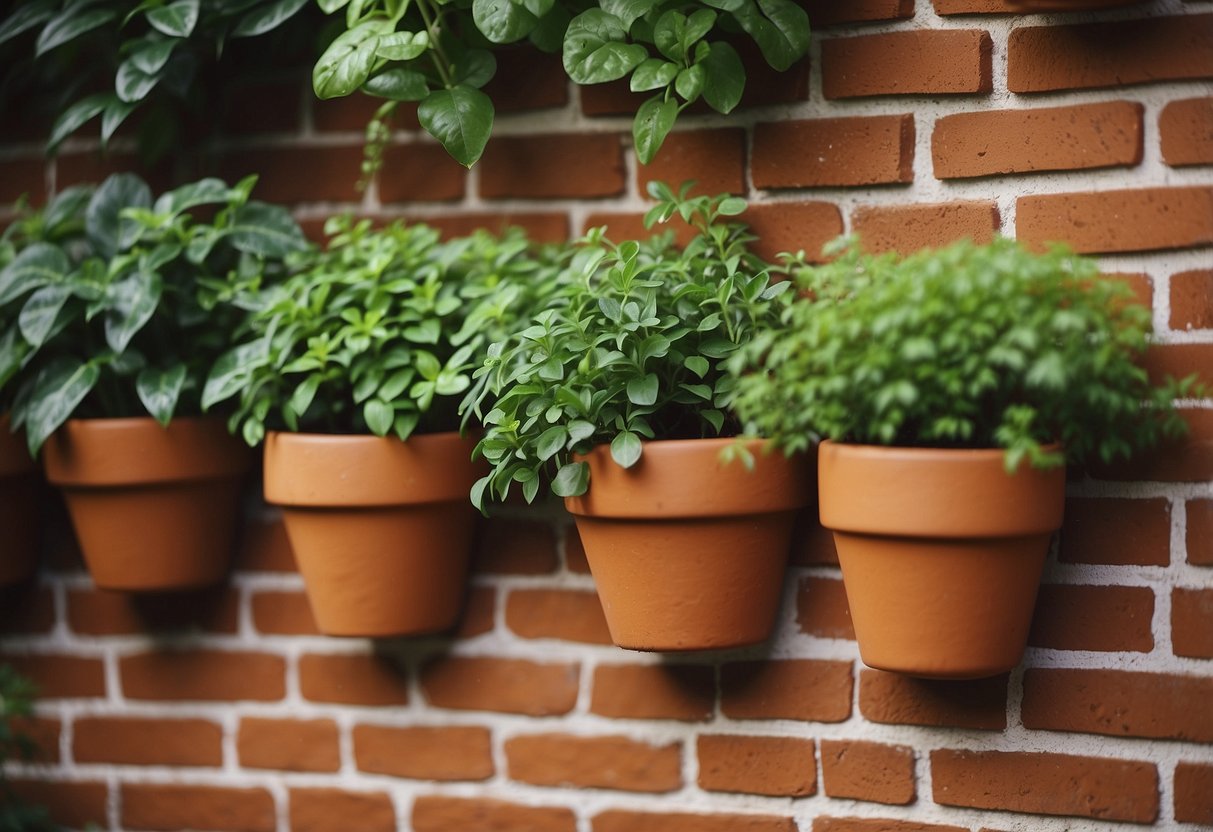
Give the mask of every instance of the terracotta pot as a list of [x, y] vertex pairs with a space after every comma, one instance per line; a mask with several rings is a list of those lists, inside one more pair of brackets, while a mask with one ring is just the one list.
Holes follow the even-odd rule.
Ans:
[[208, 586], [221, 580], [228, 569], [240, 510], [241, 481], [253, 458], [248, 448], [227, 433], [222, 419], [176, 418], [166, 429], [150, 418], [109, 419], [70, 420], [44, 445], [44, 462], [48, 480], [61, 488], [87, 566], [97, 587], [131, 592], [176, 590]]
[[585, 456], [591, 471], [589, 490], [585, 496], [566, 499], [566, 507], [574, 516], [614, 643], [632, 650], [675, 651], [730, 648], [764, 642], [770, 635], [779, 605], [795, 512], [812, 501], [811, 469], [804, 456], [788, 460], [781, 454], [763, 452], [761, 439], [747, 442], [757, 464], [752, 474], [739, 462], [721, 464], [719, 454], [733, 439], [646, 442], [641, 460], [629, 470], [615, 464], [606, 445]]
[[875, 668], [917, 676], [939, 678], [978, 678], [1006, 672], [1019, 664], [1025, 646], [1040, 577], [1052, 533], [1060, 527], [1064, 501], [1065, 469], [1041, 471], [1024, 464], [1013, 476], [1005, 472], [1003, 451], [894, 448], [841, 444], [823, 441], [818, 452], [821, 523], [834, 533], [852, 620], [864, 663]]
[[483, 464], [470, 460], [476, 440], [449, 433], [415, 436], [404, 443], [394, 438], [270, 433], [265, 444], [265, 499], [282, 507], [286, 529], [319, 629], [327, 635], [375, 637], [421, 634], [445, 630], [455, 625], [461, 610], [477, 513], [468, 499], [471, 486], [484, 473]]
[[36, 465], [29, 455], [22, 435], [11, 434], [9, 418], [6, 414], [0, 418], [0, 537], [4, 542], [0, 549], [0, 587], [22, 582], [31, 577], [36, 569], [40, 513], [39, 484]]

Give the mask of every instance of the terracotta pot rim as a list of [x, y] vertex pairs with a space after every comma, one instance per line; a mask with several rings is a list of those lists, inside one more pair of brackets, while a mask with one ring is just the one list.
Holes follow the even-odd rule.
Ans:
[[393, 434], [381, 437], [373, 434], [354, 434], [283, 431], [267, 431], [266, 438], [274, 437], [277, 442], [339, 444], [357, 444], [371, 442], [394, 442], [403, 444], [416, 441], [461, 440], [476, 439], [476, 431], [469, 430], [466, 435], [459, 431], [446, 431], [430, 433], [417, 433], [410, 436], [408, 440], [401, 440]]
[[[997, 459], [1000, 464], [1008, 449], [995, 447], [977, 448], [959, 448], [870, 444], [824, 439], [820, 443], [821, 449], [831, 448], [835, 453], [854, 457], [864, 455], [874, 457], [882, 456], [891, 459], [903, 459], [909, 462], [915, 461], [943, 463], [950, 459], [973, 461], [988, 458]], [[1061, 451], [1064, 447], [1059, 441], [1041, 446], [1045, 451]]]

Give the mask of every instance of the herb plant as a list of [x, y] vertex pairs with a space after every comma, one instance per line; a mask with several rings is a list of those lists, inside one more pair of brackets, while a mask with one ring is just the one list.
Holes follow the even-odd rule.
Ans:
[[[39, 240], [23, 246], [0, 272], [0, 321], [17, 323], [0, 333], [0, 402], [11, 401], [14, 431], [24, 426], [32, 454], [68, 418], [128, 417], [147, 413], [166, 425], [177, 412], [199, 413], [203, 379], [242, 319], [251, 293], [267, 275], [273, 276], [285, 254], [307, 247], [301, 231], [283, 208], [249, 200], [254, 177], [230, 188], [218, 179], [203, 179], [153, 199], [149, 186], [131, 174], [112, 175], [85, 200], [86, 191], [68, 191], [48, 207], [39, 221], [27, 220], [25, 228], [57, 230], [63, 223], [84, 233], [59, 242]], [[197, 220], [192, 209], [217, 207], [212, 221]]]
[[[807, 298], [786, 310], [783, 327], [760, 333], [729, 365], [737, 382], [736, 409], [748, 427], [790, 451], [805, 449], [817, 438], [881, 445], [1006, 449], [1006, 466], [1013, 472], [1024, 458], [1038, 468], [1091, 458], [1109, 461], [1183, 431], [1184, 424], [1172, 407], [1173, 400], [1203, 394], [1194, 377], [1153, 386], [1135, 360], [1146, 350], [1150, 328], [1149, 311], [1133, 303], [1124, 283], [1099, 278], [1097, 263], [1058, 247], [1039, 255], [1006, 238], [984, 246], [963, 242], [905, 257], [863, 254], [855, 241], [840, 240], [829, 252], [837, 258], [816, 268], [794, 257], [787, 266]], [[1048, 447], [1059, 441], [1065, 452]]]
[[498, 239], [484, 231], [443, 244], [433, 227], [398, 223], [373, 231], [370, 221], [335, 216], [325, 226], [330, 237], [327, 250], [301, 259], [290, 279], [264, 293], [259, 309], [247, 322], [246, 338], [215, 365], [202, 399], [205, 408], [234, 397], [239, 400], [229, 425], [251, 445], [261, 441], [267, 429], [325, 433], [393, 435], [405, 441], [415, 430], [430, 432], [458, 429], [457, 400], [472, 385], [471, 371], [483, 361], [486, 343], [505, 334], [524, 310], [528, 314], [554, 273], [542, 257], [533, 257], [525, 237], [517, 229]]
[[52, 823], [46, 808], [23, 803], [12, 791], [4, 776], [5, 762], [11, 760], [30, 760], [37, 750], [30, 738], [21, 732], [19, 721], [33, 715], [34, 685], [8, 664], [0, 663], [0, 830], [7, 832], [54, 832], [58, 827]]
[[[644, 439], [681, 439], [735, 434], [740, 427], [727, 412], [735, 384], [724, 368], [726, 361], [758, 332], [777, 323], [789, 283], [772, 283], [768, 265], [747, 249], [753, 239], [742, 224], [726, 219], [744, 211], [745, 201], [727, 196], [687, 198], [687, 185], [676, 195], [664, 184], [652, 183], [649, 189], [657, 203], [644, 218], [648, 227], [677, 215], [699, 232], [682, 251], [674, 246], [672, 232], [645, 241], [609, 242], [598, 228], [581, 241], [562, 285], [549, 304], [519, 333], [491, 348], [488, 361], [476, 376], [487, 380], [482, 393], [497, 400], [483, 418], [487, 430], [477, 449], [493, 467], [473, 490], [473, 502], [482, 508], [488, 498], [505, 499], [514, 483], [519, 483], [527, 501], [534, 499], [546, 475], [558, 497], [584, 494], [589, 484], [589, 466], [574, 456], [608, 442], [614, 461], [629, 468], [641, 458]], [[481, 401], [470, 395], [464, 406], [479, 412]]]

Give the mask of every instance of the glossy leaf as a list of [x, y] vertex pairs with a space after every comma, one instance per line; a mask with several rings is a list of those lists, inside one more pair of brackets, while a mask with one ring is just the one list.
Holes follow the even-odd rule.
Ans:
[[41, 31], [37, 40], [35, 54], [38, 57], [55, 48], [76, 39], [116, 18], [118, 13], [116, 9], [91, 7], [87, 4], [77, 3], [65, 12], [51, 19]]
[[325, 99], [346, 96], [358, 89], [368, 78], [374, 66], [380, 36], [391, 31], [391, 23], [381, 20], [372, 20], [361, 23], [338, 36], [318, 60], [313, 71], [313, 89], [318, 98]]
[[565, 35], [563, 61], [566, 72], [577, 84], [595, 84], [622, 78], [648, 58], [648, 51], [642, 45], [626, 43], [627, 31], [620, 19], [601, 9], [589, 9], [572, 20]]
[[470, 87], [457, 86], [452, 89], [433, 92], [422, 101], [418, 108], [418, 118], [423, 127], [438, 140], [454, 159], [467, 167], [471, 167], [480, 157], [491, 134], [494, 113], [491, 101], [484, 93]]
[[286, 209], [281, 206], [258, 202], [251, 202], [240, 206], [233, 212], [231, 224], [227, 232], [227, 237], [233, 247], [240, 251], [264, 257], [283, 257], [292, 252], [304, 250], [308, 244], [302, 231]]
[[24, 425], [29, 449], [32, 455], [36, 455], [45, 440], [71, 416], [92, 390], [100, 376], [100, 369], [94, 363], [85, 363], [73, 358], [60, 358], [48, 365], [35, 380], [25, 416]]
[[642, 163], [647, 164], [653, 160], [675, 122], [678, 114], [678, 106], [676, 102], [658, 96], [643, 103], [636, 114], [633, 125], [633, 135], [637, 155]]
[[422, 73], [401, 68], [396, 68], [384, 71], [368, 79], [362, 88], [367, 94], [399, 101], [420, 101], [429, 94], [429, 83]]
[[145, 182], [134, 174], [118, 174], [108, 178], [94, 193], [85, 214], [86, 228], [89, 241], [97, 252], [108, 259], [129, 246], [139, 231], [138, 223], [120, 215], [128, 208], [150, 208], [152, 201], [151, 191]]
[[0, 272], [0, 307], [28, 293], [47, 285], [61, 281], [67, 274], [70, 268], [69, 260], [61, 248], [44, 242], [37, 242], [24, 249], [6, 266]]
[[199, 0], [176, 0], [170, 3], [147, 10], [146, 19], [153, 28], [167, 36], [181, 38], [188, 38], [192, 33], [197, 23], [199, 12]]
[[148, 413], [162, 425], [167, 426], [171, 421], [186, 379], [187, 370], [184, 364], [177, 364], [167, 368], [146, 368], [139, 373], [136, 380], [136, 389], [138, 397]]
[[307, 4], [308, 0], [276, 0], [267, 4], [259, 4], [244, 15], [232, 31], [231, 37], [249, 37], [261, 35], [277, 28], [293, 16]]
[[149, 322], [159, 304], [163, 288], [162, 278], [158, 273], [138, 271], [111, 285], [107, 294], [108, 308], [105, 319], [105, 334], [107, 343], [116, 354], [124, 353], [132, 338]]

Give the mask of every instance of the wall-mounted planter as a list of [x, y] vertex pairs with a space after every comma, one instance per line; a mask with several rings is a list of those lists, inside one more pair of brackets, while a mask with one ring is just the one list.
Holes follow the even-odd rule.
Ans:
[[253, 459], [247, 448], [228, 434], [222, 420], [182, 418], [164, 428], [151, 418], [70, 420], [43, 446], [47, 479], [62, 489], [85, 562], [97, 587], [132, 592], [178, 590], [208, 586], [222, 580], [230, 563], [234, 534], [240, 514], [241, 482]]
[[461, 611], [476, 515], [467, 495], [484, 468], [470, 459], [476, 440], [449, 433], [415, 436], [404, 443], [395, 438], [269, 433], [265, 445], [265, 500], [282, 508], [285, 526], [320, 631], [333, 636], [384, 637], [438, 632], [454, 626]]
[[9, 417], [0, 417], [0, 537], [4, 542], [0, 556], [0, 586], [12, 585], [28, 579], [36, 569], [39, 511], [37, 466], [28, 454], [23, 436], [11, 434]]
[[834, 533], [852, 620], [863, 661], [870, 667], [917, 676], [940, 678], [978, 678], [1006, 672], [1019, 664], [1025, 646], [1042, 569], [1052, 533], [1061, 526], [1064, 497], [1065, 469], [1042, 471], [1023, 464], [1014, 475], [1006, 474], [1002, 450], [944, 450], [847, 445], [826, 441], [818, 450], [821, 522]]
[[724, 465], [718, 455], [733, 439], [646, 442], [641, 460], [628, 470], [612, 461], [608, 447], [598, 447], [585, 457], [590, 466], [590, 488], [584, 496], [566, 499], [566, 507], [574, 515], [614, 643], [629, 650], [678, 651], [728, 648], [760, 643], [770, 636], [779, 605], [794, 515], [812, 500], [811, 469], [806, 458], [763, 453], [761, 440], [747, 443], [757, 465], [752, 473], [738, 461]]

